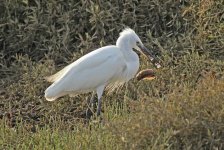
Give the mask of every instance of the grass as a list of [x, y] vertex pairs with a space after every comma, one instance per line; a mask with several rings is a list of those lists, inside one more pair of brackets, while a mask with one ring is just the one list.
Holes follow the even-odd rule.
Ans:
[[[7, 0], [0, 4], [0, 85], [0, 149], [223, 149], [224, 137], [224, 103], [223, 99], [224, 93], [224, 47], [223, 0], [183, 1], [170, 0], [166, 2], [158, 0], [152, 1], [147, 0], [122, 2], [118, 1], [83, 1], [77, 2], [69, 0], [65, 1], [42, 1], [18, 0], [14, 2]], [[125, 25], [135, 29], [146, 46], [153, 49], [163, 64], [163, 68], [156, 70], [157, 79], [150, 81], [138, 81], [134, 79], [114, 93], [103, 96], [103, 106], [102, 123], [96, 118], [87, 122], [84, 117], [87, 106], [86, 101], [91, 95], [84, 94], [74, 98], [64, 97], [54, 102], [47, 102], [44, 97], [44, 91], [49, 84], [43, 78], [54, 73], [83, 55], [98, 47], [115, 43], [119, 33]], [[141, 56], [141, 69], [153, 67]]]

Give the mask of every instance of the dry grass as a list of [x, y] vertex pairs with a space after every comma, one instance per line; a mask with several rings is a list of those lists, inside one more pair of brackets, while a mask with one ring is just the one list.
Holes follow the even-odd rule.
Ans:
[[[224, 46], [224, 6], [222, 0], [182, 1], [170, 0], [165, 2], [161, 0], [150, 1], [146, 0], [120, 1], [82, 1], [76, 2], [71, 0], [61, 1], [20, 0], [14, 1], [6, 0], [0, 3], [0, 101], [0, 149], [121, 149], [223, 149], [224, 129], [224, 103], [223, 99], [224, 93]], [[119, 32], [126, 26], [133, 28], [139, 35], [147, 47], [154, 50], [164, 67], [156, 71], [157, 79], [150, 82], [132, 80], [120, 90], [111, 95], [103, 95], [103, 120], [100, 124], [96, 119], [86, 123], [84, 116], [88, 94], [73, 98], [65, 97], [52, 103], [46, 101], [43, 96], [44, 91], [48, 85], [42, 78], [54, 73], [64, 66], [97, 47], [115, 43]], [[141, 57], [141, 69], [150, 68], [151, 64], [147, 63], [145, 59]]]

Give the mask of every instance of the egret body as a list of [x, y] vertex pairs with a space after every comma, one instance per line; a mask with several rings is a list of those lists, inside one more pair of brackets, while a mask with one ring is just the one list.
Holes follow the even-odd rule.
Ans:
[[[57, 73], [47, 78], [48, 82], [53, 82], [45, 91], [45, 98], [49, 101], [53, 101], [62, 96], [67, 95], [73, 96], [79, 94], [93, 91], [92, 92], [97, 94], [98, 101], [97, 114], [98, 116], [101, 111], [101, 99], [103, 92], [106, 88], [112, 90], [122, 85], [127, 82], [135, 76], [139, 68], [139, 58], [137, 54], [133, 49], [139, 50], [149, 57], [151, 61], [155, 60], [152, 54], [148, 49], [147, 50], [138, 36], [133, 30], [128, 28], [121, 32], [119, 37], [117, 40], [116, 45], [106, 46], [95, 50], [83, 56], [63, 69]], [[93, 100], [90, 101], [93, 102]]]

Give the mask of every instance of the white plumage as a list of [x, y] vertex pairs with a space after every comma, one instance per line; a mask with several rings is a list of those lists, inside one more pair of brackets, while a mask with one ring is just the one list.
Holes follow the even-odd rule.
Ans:
[[[137, 35], [133, 30], [128, 28], [121, 32], [119, 37], [115, 45], [107, 46], [100, 48], [89, 53], [80, 58], [57, 73], [47, 78], [48, 82], [53, 82], [53, 84], [47, 88], [45, 92], [45, 96], [48, 101], [52, 101], [58, 98], [67, 94], [71, 96], [78, 94], [92, 91], [97, 93], [98, 99], [98, 103], [102, 102], [101, 101], [101, 97], [105, 88], [113, 89], [127, 82], [134, 77], [137, 72], [139, 68], [139, 58], [137, 54], [133, 51], [133, 47], [138, 50], [142, 50], [146, 54], [147, 51], [141, 41]], [[101, 111], [100, 110], [99, 106], [97, 111]], [[101, 112], [97, 112], [98, 115]], [[137, 45], [139, 42], [140, 46]]]

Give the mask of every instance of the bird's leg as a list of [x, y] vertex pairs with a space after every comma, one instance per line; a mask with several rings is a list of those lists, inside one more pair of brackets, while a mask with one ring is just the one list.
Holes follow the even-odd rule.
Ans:
[[95, 96], [95, 92], [93, 92], [91, 97], [89, 101], [88, 102], [88, 107], [86, 111], [86, 115], [87, 119], [91, 119], [89, 118], [93, 115], [93, 111], [97, 110], [96, 109], [96, 103]]
[[98, 87], [96, 92], [97, 92], [98, 103], [97, 112], [97, 116], [99, 116], [101, 112], [101, 99], [105, 86], [106, 85], [101, 85], [103, 86]]
[[90, 100], [89, 104], [88, 104], [93, 111], [95, 112], [97, 107], [96, 103], [97, 103], [95, 95], [95, 93], [93, 92]]
[[99, 98], [98, 101], [97, 114], [97, 116], [99, 116], [101, 112], [101, 98]]

